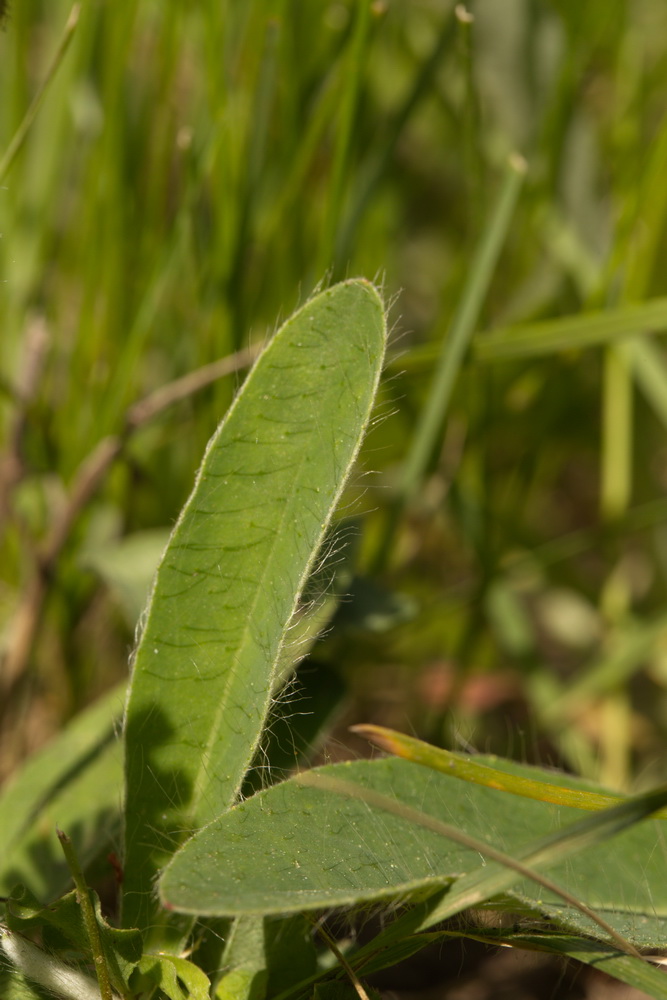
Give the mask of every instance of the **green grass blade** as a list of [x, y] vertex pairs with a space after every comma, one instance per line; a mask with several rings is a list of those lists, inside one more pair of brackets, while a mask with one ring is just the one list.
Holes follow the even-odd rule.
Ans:
[[[60, 788], [56, 788], [45, 803], [36, 810], [29, 827], [14, 843], [2, 860], [0, 894], [9, 891], [18, 883], [25, 885], [43, 900], [50, 901], [66, 890], [70, 883], [70, 873], [65, 864], [56, 834], [58, 823], [70, 831], [82, 864], [86, 868], [112, 851], [118, 851], [121, 823], [120, 801], [122, 793], [122, 750], [119, 740], [106, 740], [90, 756], [81, 758], [80, 769]], [[114, 872], [110, 861], [103, 863], [104, 874], [110, 875]]]
[[216, 817], [233, 803], [258, 744], [290, 640], [290, 625], [299, 609], [300, 595], [366, 429], [382, 363], [386, 327], [382, 303], [371, 284], [357, 279], [334, 287], [311, 299], [281, 328], [256, 364], [230, 411], [210, 442], [192, 494], [181, 515], [159, 569], [135, 661], [126, 718], [126, 822], [124, 919], [127, 925], [147, 926], [153, 909], [152, 885], [156, 874], [184, 838]]
[[656, 618], [638, 622], [628, 623], [615, 634], [611, 634], [604, 654], [597, 657], [588, 665], [582, 667], [577, 678], [572, 681], [560, 696], [554, 697], [550, 705], [545, 707], [546, 717], [556, 720], [562, 725], [568, 717], [576, 716], [577, 709], [594, 699], [598, 699], [625, 687], [660, 646], [667, 629], [667, 616], [659, 614]]
[[230, 301], [234, 303], [233, 335], [235, 349], [239, 349], [246, 326], [243, 297], [238, 291], [243, 287], [244, 274], [248, 266], [248, 249], [253, 226], [253, 209], [261, 183], [272, 109], [275, 95], [276, 62], [279, 31], [278, 22], [272, 19], [268, 22], [265, 33], [262, 56], [250, 122], [243, 182], [239, 196], [239, 213], [235, 236], [235, 242], [229, 276]]
[[616, 520], [626, 512], [630, 501], [632, 477], [633, 433], [633, 388], [628, 360], [612, 345], [606, 349], [604, 357], [601, 417], [602, 431], [600, 485], [600, 509], [604, 521]]
[[395, 500], [376, 557], [376, 569], [380, 569], [392, 545], [392, 541], [401, 511], [422, 481], [442, 428], [455, 382], [480, 313], [487, 290], [510, 223], [527, 166], [521, 157], [514, 155], [509, 160], [505, 177], [493, 215], [485, 230], [470, 267], [467, 281], [449, 331], [442, 343], [435, 376], [403, 466]]
[[[122, 716], [125, 687], [125, 682], [77, 717], [46, 747], [31, 758], [3, 789], [0, 795], [0, 892], [8, 892], [19, 880], [44, 899], [51, 899], [68, 884], [69, 876], [58, 848], [55, 826], [58, 822], [73, 833], [79, 855], [85, 863], [111, 845], [108, 838], [118, 832], [119, 818], [114, 812], [122, 780], [121, 751], [114, 734]], [[105, 830], [105, 838], [100, 842], [100, 832]]]
[[663, 354], [652, 341], [645, 337], [637, 337], [625, 342], [622, 346], [622, 350], [631, 362], [634, 377], [646, 400], [652, 407], [657, 417], [663, 424], [667, 426], [667, 370], [665, 366]]
[[5, 858], [15, 842], [23, 836], [34, 822], [38, 811], [81, 770], [83, 764], [108, 743], [122, 715], [125, 687], [125, 682], [115, 688], [96, 703], [76, 717], [56, 738], [31, 757], [24, 767], [4, 786], [0, 795], [0, 813], [3, 819], [0, 829], [0, 858]]
[[[613, 946], [584, 937], [559, 933], [552, 929], [545, 933], [539, 933], [527, 927], [518, 930], [474, 928], [466, 927], [466, 937], [492, 946], [505, 945], [515, 948], [548, 953], [571, 958], [589, 965], [659, 1000], [667, 1000], [667, 978], [662, 970], [653, 965], [644, 957], [640, 958], [621, 953]], [[366, 976], [375, 971], [389, 967], [402, 959], [405, 954], [410, 955], [435, 942], [461, 936], [459, 931], [445, 930], [412, 934], [414, 924], [408, 925], [402, 917], [350, 958], [359, 974]], [[389, 936], [399, 931], [399, 942], [389, 944]], [[276, 1000], [288, 1000], [282, 997]]]
[[398, 141], [405, 128], [426, 96], [430, 93], [435, 75], [442, 64], [444, 54], [451, 43], [457, 28], [457, 19], [446, 15], [439, 30], [432, 50], [421, 66], [407, 95], [392, 118], [382, 144], [372, 150], [369, 161], [362, 170], [351, 194], [351, 205], [345, 216], [337, 243], [337, 258], [344, 261], [349, 255], [358, 226], [380, 183], [390, 167]]
[[[477, 336], [472, 343], [476, 360], [489, 363], [516, 358], [526, 358], [605, 345], [624, 338], [632, 337], [643, 331], [659, 333], [667, 329], [667, 298], [656, 298], [640, 304], [625, 305], [614, 309], [580, 314], [557, 319], [505, 328]], [[425, 349], [404, 359], [406, 368], [427, 368], [433, 361], [434, 351]]]
[[591, 811], [597, 811], [617, 805], [624, 801], [624, 796], [595, 792], [559, 785], [554, 774], [553, 780], [545, 781], [514, 774], [479, 762], [473, 756], [454, 753], [398, 732], [374, 725], [357, 725], [351, 730], [367, 738], [378, 747], [405, 759], [459, 779], [536, 800]]
[[481, 309], [500, 251], [508, 230], [525, 172], [525, 164], [519, 156], [510, 159], [502, 188], [494, 212], [471, 265], [467, 282], [449, 332], [442, 345], [437, 372], [403, 469], [399, 491], [402, 498], [407, 499], [421, 482], [441, 429], [451, 396], [452, 390]]
[[[627, 193], [621, 205], [621, 210], [628, 218], [626, 238], [617, 240], [616, 251], [611, 260], [611, 269], [615, 268], [624, 273], [623, 292], [625, 299], [635, 302], [645, 298], [650, 289], [651, 280], [660, 261], [661, 245], [664, 233], [664, 222], [667, 211], [667, 193], [664, 182], [665, 172], [667, 168], [667, 119], [664, 117], [647, 152], [641, 176]], [[618, 228], [623, 229], [623, 218], [620, 219]], [[632, 253], [627, 253], [628, 243], [632, 248]]]
[[347, 65], [333, 160], [324, 229], [319, 255], [318, 273], [325, 273], [333, 266], [338, 271], [344, 263], [336, 258], [336, 235], [340, 224], [341, 214], [353, 128], [358, 106], [361, 81], [364, 72], [372, 11], [372, 0], [360, 0], [356, 8], [356, 21], [350, 43], [349, 60]]
[[26, 113], [0, 162], [0, 184], [4, 180], [25, 141], [31, 126], [40, 108], [42, 101], [66, 54], [74, 35], [78, 22], [81, 7], [80, 3], [75, 3], [71, 10], [62, 35], [44, 79], [36, 93]]

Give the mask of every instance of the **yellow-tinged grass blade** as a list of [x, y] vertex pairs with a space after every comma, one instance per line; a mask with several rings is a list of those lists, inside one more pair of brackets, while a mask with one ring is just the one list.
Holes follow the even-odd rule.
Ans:
[[[423, 741], [384, 727], [369, 724], [351, 726], [351, 731], [363, 736], [379, 748], [405, 759], [466, 781], [540, 801], [592, 811], [597, 811], [617, 805], [626, 800], [626, 796], [569, 788], [547, 780], [542, 781], [512, 774], [476, 761], [470, 757], [435, 747]], [[654, 818], [667, 819], [667, 808], [655, 813]]]

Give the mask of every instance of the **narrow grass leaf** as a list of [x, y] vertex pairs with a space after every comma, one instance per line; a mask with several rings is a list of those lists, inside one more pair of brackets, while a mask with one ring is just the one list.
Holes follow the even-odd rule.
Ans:
[[660, 646], [667, 632], [667, 615], [662, 614], [650, 620], [628, 623], [611, 636], [606, 654], [598, 656], [589, 664], [581, 668], [578, 677], [558, 696], [553, 697], [549, 705], [544, 707], [544, 714], [546, 718], [560, 721], [576, 716], [578, 710], [592, 699], [603, 697], [628, 684]]
[[497, 259], [507, 233], [526, 169], [524, 161], [517, 155], [509, 160], [502, 188], [493, 214], [485, 230], [470, 267], [466, 284], [448, 334], [442, 343], [436, 373], [409, 452], [403, 469], [400, 487], [400, 495], [406, 499], [420, 483], [437, 440], [450, 401], [452, 390], [484, 301]]
[[637, 337], [625, 342], [622, 346], [625, 355], [630, 361], [636, 383], [641, 390], [645, 398], [662, 424], [667, 426], [667, 370], [664, 359], [664, 353], [646, 337]]
[[[505, 328], [476, 336], [473, 345], [475, 359], [484, 362], [493, 362], [515, 358], [533, 357], [605, 345], [615, 341], [634, 336], [641, 332], [660, 333], [667, 329], [667, 298], [655, 298], [639, 304], [624, 305], [614, 309], [585, 313], [554, 320]], [[433, 351], [424, 351], [404, 359], [406, 368], [428, 367], [433, 361]]]
[[45, 95], [65, 56], [73, 38], [78, 22], [81, 8], [81, 4], [77, 2], [72, 7], [62, 35], [46, 74], [9, 145], [0, 162], [0, 183], [4, 180], [25, 141]]
[[616, 520], [625, 513], [630, 502], [632, 485], [634, 400], [630, 366], [626, 357], [612, 344], [606, 348], [603, 358], [603, 376], [601, 410], [600, 506], [603, 521]]
[[374, 143], [367, 162], [362, 170], [351, 194], [351, 204], [346, 215], [338, 238], [337, 255], [339, 260], [346, 260], [361, 220], [392, 160], [398, 142], [405, 128], [426, 96], [431, 92], [434, 77], [442, 65], [444, 54], [454, 38], [457, 25], [457, 19], [447, 16], [443, 20], [432, 50], [419, 67], [405, 97], [389, 122], [386, 133], [378, 143]]
[[0, 796], [0, 892], [8, 893], [18, 881], [23, 883], [44, 900], [51, 900], [69, 885], [69, 873], [58, 845], [55, 829], [57, 823], [71, 831], [79, 857], [84, 865], [113, 847], [120, 828], [120, 801], [122, 786], [122, 748], [116, 737], [116, 727], [120, 726], [126, 685], [123, 683], [81, 714], [12, 778]]
[[345, 67], [339, 119], [334, 150], [323, 235], [319, 255], [319, 272], [323, 273], [333, 266], [338, 270], [345, 263], [336, 257], [336, 241], [340, 220], [352, 135], [358, 108], [361, 80], [365, 69], [372, 10], [371, 0], [361, 0], [356, 7], [356, 20], [349, 47], [349, 60]]
[[624, 801], [624, 797], [612, 794], [604, 794], [557, 784], [557, 774], [550, 775], [548, 781], [538, 780], [498, 769], [486, 764], [479, 763], [474, 756], [454, 753], [401, 733], [380, 726], [364, 724], [351, 727], [352, 731], [367, 738], [378, 747], [405, 759], [466, 781], [536, 800], [592, 811], [596, 811], [618, 805]]
[[28, 832], [37, 819], [40, 810], [80, 773], [84, 766], [113, 739], [115, 727], [119, 724], [122, 715], [126, 684], [123, 682], [78, 716], [53, 740], [27, 762], [4, 787], [0, 796], [0, 813], [2, 820], [0, 827], [0, 858], [5, 859], [17, 841]]

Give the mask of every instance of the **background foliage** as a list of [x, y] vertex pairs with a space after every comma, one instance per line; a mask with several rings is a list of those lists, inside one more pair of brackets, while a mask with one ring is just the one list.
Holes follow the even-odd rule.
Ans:
[[[642, 787], [665, 778], [667, 556], [664, 423], [667, 418], [667, 372], [658, 335], [667, 325], [665, 233], [667, 14], [661, 1], [475, 0], [467, 11], [435, 0], [306, 4], [199, 0], [188, 4], [87, 0], [36, 116], [0, 190], [1, 466], [0, 602], [3, 654], [2, 774], [125, 672], [133, 631], [158, 554], [188, 491], [205, 443], [233, 395], [249, 353], [323, 278], [379, 274], [392, 301], [393, 339], [380, 422], [365, 444], [360, 474], [347, 497], [359, 519], [342, 608], [330, 632], [310, 657], [331, 672], [303, 677], [342, 677], [350, 697], [342, 723], [362, 719], [411, 729], [427, 739], [562, 765], [618, 788]], [[527, 176], [475, 332], [426, 475], [409, 483], [410, 502], [393, 523], [388, 516], [425, 405], [432, 372], [485, 233], [513, 150], [527, 158]], [[0, 149], [6, 150], [50, 67], [71, 8], [60, 0], [16, 0], [0, 39]], [[173, 405], [137, 410], [136, 401], [195, 370]], [[229, 375], [215, 379], [205, 366], [230, 355]]]

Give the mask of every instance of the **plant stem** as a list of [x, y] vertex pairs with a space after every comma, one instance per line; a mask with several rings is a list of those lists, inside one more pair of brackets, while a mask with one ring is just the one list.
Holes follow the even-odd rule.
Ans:
[[327, 932], [323, 926], [312, 921], [315, 925], [315, 929], [335, 956], [337, 960], [348, 976], [354, 988], [361, 1000], [369, 1000], [368, 994], [364, 988], [356, 974], [338, 947], [335, 941]]
[[101, 1000], [115, 1000], [110, 981], [108, 969], [101, 942], [99, 927], [87, 884], [70, 838], [62, 831], [58, 829], [57, 835], [61, 845], [76, 888], [77, 899], [81, 908], [84, 924], [89, 941], [100, 991]]

